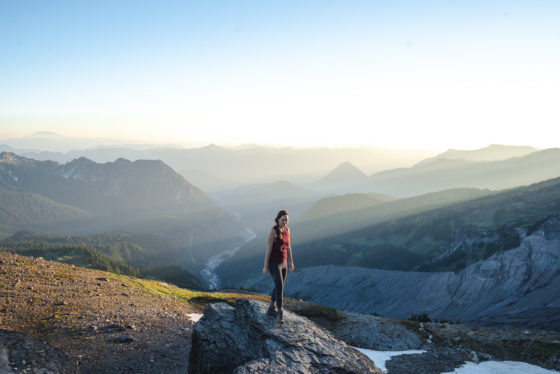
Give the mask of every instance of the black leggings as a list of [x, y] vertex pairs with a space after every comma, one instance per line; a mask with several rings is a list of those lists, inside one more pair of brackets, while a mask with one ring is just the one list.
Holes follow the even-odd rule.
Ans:
[[287, 275], [287, 261], [282, 262], [270, 261], [268, 265], [270, 274], [274, 282], [274, 287], [271, 294], [271, 303], [273, 306], [275, 301], [278, 308], [282, 308], [283, 300], [283, 291], [284, 285]]

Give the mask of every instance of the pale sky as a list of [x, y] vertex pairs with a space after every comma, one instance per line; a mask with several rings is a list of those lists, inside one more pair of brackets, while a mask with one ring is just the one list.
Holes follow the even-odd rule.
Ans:
[[473, 149], [492, 144], [529, 145], [541, 148], [560, 147], [560, 1], [287, 1], [23, 1], [0, 1], [0, 139], [30, 135], [37, 131], [52, 131], [72, 137], [115, 137], [149, 142], [239, 144], [252, 143], [297, 146], [373, 146], [441, 150], [450, 148]]

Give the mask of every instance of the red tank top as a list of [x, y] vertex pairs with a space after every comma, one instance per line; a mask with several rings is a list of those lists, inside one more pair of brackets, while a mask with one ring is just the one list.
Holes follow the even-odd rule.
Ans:
[[274, 239], [269, 259], [269, 261], [284, 262], [287, 258], [287, 249], [290, 244], [290, 232], [287, 226], [282, 234], [279, 229], [276, 225], [274, 229], [276, 233], [276, 237]]

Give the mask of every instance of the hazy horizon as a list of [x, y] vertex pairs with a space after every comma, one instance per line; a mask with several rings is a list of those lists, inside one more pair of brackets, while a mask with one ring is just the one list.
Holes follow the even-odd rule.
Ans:
[[206, 2], [202, 3], [133, 1], [80, 3], [70, 1], [48, 2], [3, 2], [0, 6], [0, 44], [5, 55], [0, 60], [0, 139], [15, 138], [49, 130], [75, 138], [106, 138], [153, 144], [203, 145], [207, 144], [230, 145], [251, 144], [298, 147], [349, 147], [370, 146], [392, 149], [420, 149], [440, 152], [449, 149], [478, 149], [490, 144], [529, 145], [539, 148], [559, 147], [558, 137], [551, 136], [560, 125], [556, 89], [560, 84], [560, 50], [554, 46], [560, 45], [560, 5], [556, 2], [499, 1], [458, 3], [439, 0], [427, 3], [409, 1], [373, 2], [355, 0], [342, 2]]
[[371, 149], [392, 151], [415, 152], [429, 156], [451, 150], [474, 151], [494, 146], [531, 147], [537, 149], [560, 148], [556, 146], [550, 147], [538, 147], [532, 144], [511, 144], [491, 143], [474, 148], [454, 148], [443, 145], [436, 149], [430, 149], [417, 147], [408, 148], [386, 147], [374, 144], [364, 145], [300, 145], [253, 143], [243, 143], [191, 142], [150, 142], [148, 138], [144, 141], [122, 138], [98, 137], [71, 137], [52, 131], [39, 131], [25, 135], [8, 137], [2, 135], [4, 131], [0, 130], [0, 145], [6, 145], [18, 149], [54, 152], [63, 153], [88, 149], [121, 147], [140, 150], [158, 148], [194, 149], [215, 146], [230, 149], [241, 149], [251, 147], [261, 147], [275, 149], [337, 149]]

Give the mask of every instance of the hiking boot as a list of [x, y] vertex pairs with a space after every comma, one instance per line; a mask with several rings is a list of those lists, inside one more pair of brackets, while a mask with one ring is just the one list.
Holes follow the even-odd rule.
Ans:
[[268, 311], [267, 309], [266, 315], [273, 317], [276, 316], [277, 312], [275, 307], [273, 306], [269, 306]]
[[283, 324], [284, 322], [283, 313], [283, 309], [279, 308], [281, 309], [278, 309], [276, 316], [278, 321], [278, 323]]

